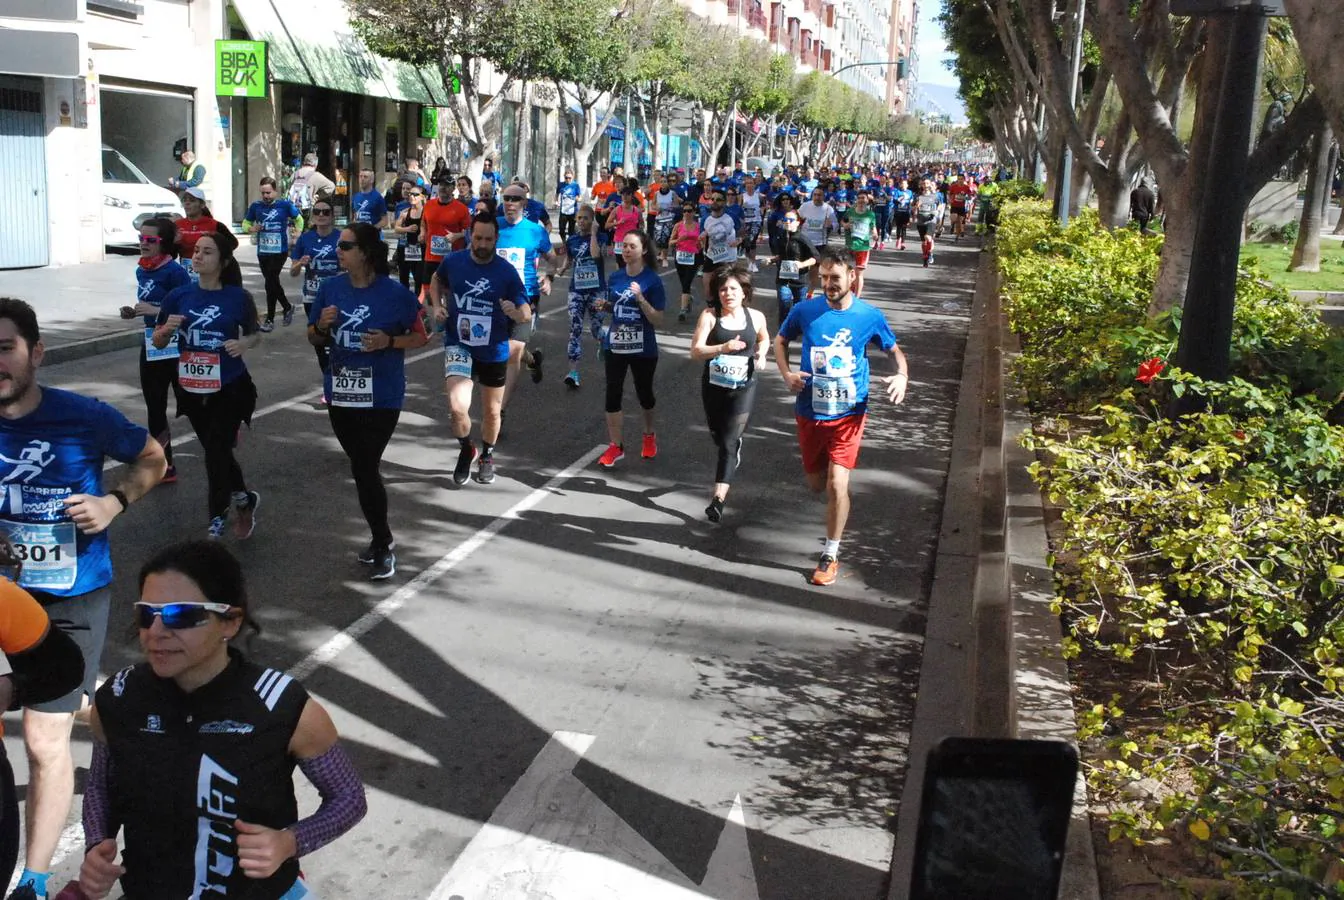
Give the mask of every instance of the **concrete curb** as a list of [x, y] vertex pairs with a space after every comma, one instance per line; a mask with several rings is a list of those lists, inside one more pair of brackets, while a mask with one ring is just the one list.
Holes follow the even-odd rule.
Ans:
[[1321, 291], [1300, 290], [1290, 292], [1294, 298], [1304, 303], [1333, 307], [1344, 306], [1344, 292], [1336, 291]]
[[[999, 302], [999, 278], [993, 252], [981, 254], [954, 426], [950, 467], [928, 611], [921, 671], [892, 860], [889, 900], [908, 898], [927, 755], [940, 739], [948, 735], [1004, 736], [1077, 742], [1067, 665], [1062, 655], [1060, 621], [1050, 610], [1053, 594], [1041, 496], [1026, 471], [1033, 458], [1017, 441], [1032, 422], [1009, 380], [1005, 347], [1015, 351], [1016, 339], [1007, 328]], [[1083, 777], [1080, 773], [1059, 894], [1060, 900], [1099, 900], [1099, 887]]]
[[143, 327], [138, 327], [133, 330], [110, 333], [96, 337], [53, 346], [46, 349], [43, 362], [44, 366], [56, 365], [106, 353], [138, 347], [145, 337]]

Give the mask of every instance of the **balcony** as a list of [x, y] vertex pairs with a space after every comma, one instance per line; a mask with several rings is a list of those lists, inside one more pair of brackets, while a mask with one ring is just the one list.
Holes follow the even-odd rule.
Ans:
[[727, 15], [734, 16], [739, 14], [743, 5], [742, 0], [726, 0]]
[[804, 10], [815, 15], [819, 18], [823, 15], [823, 4], [822, 0], [804, 0], [803, 4]]
[[747, 15], [748, 25], [763, 32], [768, 31], [768, 26], [767, 17], [761, 4], [759, 3], [753, 3], [748, 10]]

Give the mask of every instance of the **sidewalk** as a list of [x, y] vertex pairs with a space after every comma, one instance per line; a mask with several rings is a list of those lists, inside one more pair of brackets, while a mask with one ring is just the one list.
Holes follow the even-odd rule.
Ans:
[[[135, 347], [142, 338], [143, 330], [139, 319], [128, 321], [120, 318], [120, 306], [135, 304], [135, 280], [136, 254], [109, 255], [103, 262], [0, 271], [0, 295], [25, 300], [36, 310], [46, 352], [45, 365], [53, 365], [102, 353]], [[245, 239], [238, 249], [237, 257], [242, 268], [245, 286], [264, 304], [264, 289], [254, 246]], [[292, 303], [300, 300], [300, 280], [285, 281]]]

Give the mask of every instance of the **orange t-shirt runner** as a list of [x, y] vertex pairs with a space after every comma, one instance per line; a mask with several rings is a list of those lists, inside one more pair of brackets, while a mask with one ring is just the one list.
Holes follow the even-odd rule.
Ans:
[[445, 238], [449, 234], [464, 234], [469, 231], [471, 223], [471, 215], [465, 204], [455, 198], [446, 204], [435, 198], [425, 204], [423, 211], [423, 222], [425, 253], [425, 261], [436, 263], [451, 250], [465, 249], [466, 239], [461, 237], [454, 241], [450, 248]]

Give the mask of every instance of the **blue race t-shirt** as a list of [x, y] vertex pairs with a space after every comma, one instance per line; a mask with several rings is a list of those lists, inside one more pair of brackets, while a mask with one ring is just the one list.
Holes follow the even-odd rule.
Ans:
[[114, 408], [98, 400], [55, 388], [43, 388], [40, 403], [34, 411], [18, 419], [0, 419], [0, 526], [23, 561], [19, 584], [26, 588], [59, 597], [74, 597], [105, 587], [113, 580], [107, 530], [93, 536], [81, 533], [67, 514], [65, 500], [75, 494], [101, 495], [104, 460], [108, 457], [130, 464], [143, 450], [150, 436], [145, 428], [133, 423]]
[[313, 303], [318, 291], [321, 281], [340, 274], [337, 250], [341, 231], [333, 228], [324, 238], [315, 229], [303, 232], [296, 241], [290, 255], [292, 260], [296, 261], [306, 256], [312, 258], [305, 269], [302, 292], [305, 304]]
[[581, 188], [577, 182], [570, 181], [560, 185], [557, 192], [559, 211], [562, 215], [573, 215], [577, 213], [578, 200], [581, 194]]
[[857, 298], [843, 311], [832, 308], [824, 296], [796, 303], [778, 331], [787, 342], [802, 336], [800, 371], [813, 375], [796, 398], [796, 412], [799, 417], [820, 421], [832, 420], [865, 413], [869, 389], [870, 372], [865, 350], [870, 340], [876, 337], [882, 351], [888, 351], [898, 342], [885, 318], [877, 308]]
[[247, 371], [242, 357], [233, 357], [224, 348], [224, 342], [254, 333], [258, 327], [257, 311], [251, 295], [239, 286], [226, 285], [217, 290], [206, 290], [195, 284], [176, 289], [165, 298], [157, 322], [163, 325], [172, 314], [184, 317], [178, 328], [179, 358], [178, 385], [187, 392], [194, 394], [213, 394], [240, 377]]
[[524, 210], [524, 217], [539, 224], [549, 224], [550, 219], [549, 214], [544, 204], [533, 198], [529, 198], [526, 202]]
[[363, 351], [363, 336], [371, 331], [380, 331], [393, 337], [421, 328], [419, 301], [412, 292], [387, 276], [377, 276], [367, 288], [355, 288], [346, 272], [321, 281], [308, 316], [308, 325], [316, 325], [324, 308], [335, 305], [340, 312], [330, 331], [330, 368], [324, 375], [324, 390], [333, 407], [399, 409], [403, 406], [406, 385], [404, 350], [392, 348], [371, 352]]
[[496, 253], [512, 266], [521, 278], [528, 298], [536, 297], [538, 293], [538, 281], [536, 263], [538, 255], [551, 252], [552, 247], [548, 231], [537, 223], [525, 218], [511, 226], [503, 216], [497, 217], [499, 232]]
[[892, 203], [895, 212], [907, 213], [911, 210], [915, 197], [913, 191], [906, 189], [895, 189], [892, 193]]
[[513, 265], [498, 255], [483, 265], [476, 261], [467, 249], [444, 256], [435, 274], [448, 288], [443, 300], [447, 313], [444, 336], [447, 363], [445, 374], [463, 374], [470, 377], [470, 371], [452, 373], [449, 348], [464, 347], [473, 359], [483, 362], [502, 362], [507, 360], [509, 352], [508, 341], [512, 320], [504, 314], [500, 304], [504, 299], [520, 306], [528, 302], [521, 279]]
[[376, 190], [356, 193], [353, 197], [351, 206], [352, 216], [352, 221], [358, 223], [376, 223], [383, 219], [387, 212], [386, 201], [384, 195]]
[[666, 299], [661, 277], [646, 266], [634, 279], [624, 269], [614, 272], [609, 281], [608, 295], [611, 305], [611, 324], [603, 340], [604, 349], [615, 355], [655, 357], [659, 354], [654, 328], [645, 315], [631, 287], [632, 282], [638, 283], [644, 298], [654, 309], [661, 310], [665, 308]]
[[573, 234], [566, 239], [565, 247], [570, 259], [571, 292], [587, 292], [603, 288], [606, 283], [604, 265], [604, 260], [601, 256], [593, 257], [591, 253], [591, 238], [585, 235]]
[[[155, 269], [149, 269], [136, 265], [137, 301], [155, 306], [160, 306], [165, 296], [176, 288], [191, 283], [191, 277], [184, 267], [174, 260], [169, 259]], [[146, 327], [153, 327], [157, 318], [157, 313], [143, 316]]]
[[300, 212], [289, 199], [278, 199], [268, 204], [261, 201], [254, 201], [249, 207], [244, 220], [261, 225], [261, 230], [257, 235], [257, 253], [262, 254], [285, 254], [290, 246], [288, 234], [290, 223], [302, 217]]

